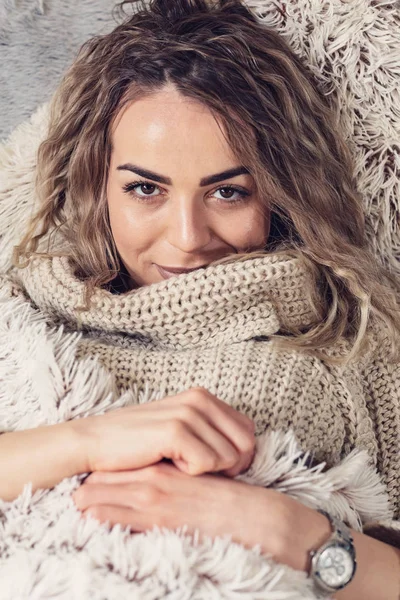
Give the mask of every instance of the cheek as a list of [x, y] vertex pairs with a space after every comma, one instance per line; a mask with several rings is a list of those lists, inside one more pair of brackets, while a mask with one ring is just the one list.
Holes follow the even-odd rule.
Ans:
[[135, 211], [129, 196], [111, 186], [108, 187], [107, 199], [109, 218], [111, 230], [114, 240], [118, 250], [129, 249], [134, 245], [136, 246], [143, 236], [144, 231], [142, 222], [138, 217]]
[[112, 234], [117, 248], [120, 252], [125, 250], [131, 253], [145, 246], [148, 240], [149, 234], [143, 222], [136, 218], [132, 210], [126, 209], [121, 208], [117, 210], [114, 209], [110, 210], [110, 222]]
[[269, 215], [261, 212], [259, 208], [256, 208], [243, 213], [239, 217], [235, 228], [236, 232], [241, 232], [237, 237], [237, 242], [242, 248], [247, 247], [261, 248], [265, 246], [268, 238], [270, 222]]
[[127, 232], [128, 228], [125, 221], [124, 216], [124, 212], [120, 206], [115, 202], [111, 201], [108, 202], [109, 218], [111, 230], [113, 237], [118, 249], [120, 249], [120, 247], [125, 245], [127, 237], [128, 237]]

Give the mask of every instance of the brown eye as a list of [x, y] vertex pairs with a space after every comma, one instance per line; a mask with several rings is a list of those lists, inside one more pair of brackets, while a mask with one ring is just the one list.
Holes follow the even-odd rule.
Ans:
[[237, 191], [231, 188], [220, 188], [220, 190], [219, 190], [224, 198], [228, 199], [231, 198], [232, 193], [236, 193], [234, 192]]
[[133, 195], [137, 198], [151, 197], [155, 197], [159, 194], [154, 194], [155, 190], [159, 189], [158, 187], [150, 182], [137, 181], [126, 184], [123, 188], [123, 192]]
[[148, 183], [144, 183], [139, 186], [142, 190], [142, 191], [145, 190], [145, 194], [147, 192], [151, 194], [152, 193], [153, 193], [156, 186]]
[[[229, 185], [218, 188], [214, 193], [222, 194], [220, 198], [216, 198], [219, 203], [221, 204], [225, 203], [227, 205], [238, 205], [247, 201], [251, 194], [247, 191], [238, 187]], [[234, 194], [238, 195], [234, 198]]]

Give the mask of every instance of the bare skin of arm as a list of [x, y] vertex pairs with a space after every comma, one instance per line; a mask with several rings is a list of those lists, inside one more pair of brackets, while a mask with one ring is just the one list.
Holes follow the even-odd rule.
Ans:
[[155, 402], [122, 408], [103, 414], [21, 431], [3, 433], [0, 437], [0, 498], [11, 502], [22, 492], [25, 483], [31, 482], [33, 491], [39, 488], [49, 489], [66, 477], [94, 471], [135, 469], [154, 464], [165, 458], [173, 461], [178, 468], [192, 475], [215, 471], [221, 471], [232, 477], [246, 470], [251, 464], [255, 449], [254, 423], [250, 418], [234, 409], [201, 387], [191, 389]]
[[[400, 600], [400, 549], [376, 539], [363, 533], [351, 530], [356, 551], [357, 567], [354, 578], [350, 584], [334, 595], [334, 600]], [[289, 542], [289, 537], [293, 540], [293, 536], [289, 536], [285, 551], [279, 558], [284, 562], [297, 569], [308, 571], [309, 567], [309, 549], [314, 549], [325, 543], [331, 534], [331, 527], [327, 518], [315, 511], [297, 504], [302, 513], [296, 520], [301, 529], [301, 535], [295, 538], [303, 542], [296, 548], [295, 544]]]
[[13, 501], [22, 491], [25, 483], [31, 481], [34, 491], [39, 488], [49, 489], [60, 482], [63, 478], [86, 472], [85, 456], [82, 450], [82, 442], [80, 434], [76, 429], [73, 421], [21, 431], [3, 433], [0, 437], [0, 498], [7, 501]]
[[357, 557], [357, 570], [353, 581], [345, 588], [334, 596], [335, 600], [352, 600], [355, 598], [361, 598], [365, 600], [400, 600], [400, 550], [364, 534], [352, 531]]
[[[226, 474], [233, 476], [247, 469], [252, 459], [253, 447], [251, 441], [254, 430], [244, 416], [234, 415], [226, 405], [216, 407], [214, 401], [202, 390], [197, 389], [190, 395], [182, 414], [182, 403], [177, 401], [178, 395], [162, 405], [141, 405], [140, 410], [129, 407], [104, 415], [0, 435], [0, 498], [11, 501], [21, 493], [25, 483], [31, 480], [33, 489], [52, 487], [66, 477], [97, 470], [110, 468], [110, 464], [103, 464], [112, 450], [117, 452], [115, 458], [123, 469], [140, 468], [145, 463], [152, 464], [164, 456], [186, 464], [185, 469], [189, 474], [225, 470]], [[390, 545], [353, 531], [358, 560], [358, 567], [355, 579], [348, 587], [335, 595], [338, 600], [358, 598], [381, 600], [398, 600], [400, 596], [399, 568], [400, 560], [400, 551]], [[324, 517], [310, 509], [307, 533], [316, 535], [310, 547], [316, 547], [330, 531]], [[159, 455], [148, 454], [154, 450], [148, 442], [150, 429], [160, 441], [160, 432], [165, 430], [165, 418], [169, 416], [172, 424], [163, 447], [158, 449]], [[219, 436], [200, 420], [200, 407], [221, 424], [221, 419], [225, 417], [225, 438], [219, 431]], [[282, 561], [298, 569], [305, 569], [306, 554], [290, 545], [290, 557], [280, 557]], [[242, 450], [236, 449], [236, 454], [226, 440], [237, 439], [238, 433], [242, 433]], [[176, 440], [178, 432], [184, 440], [176, 453], [171, 446], [171, 439]], [[186, 431], [183, 424], [184, 416], [193, 428], [194, 416], [198, 427], [195, 437], [192, 429]], [[178, 409], [180, 417], [178, 425], [175, 417]], [[129, 447], [129, 441], [133, 438], [135, 447]], [[201, 455], [202, 459], [197, 462], [191, 460]], [[203, 444], [199, 441], [200, 431], [203, 435]], [[132, 430], [136, 428], [137, 435], [132, 437]], [[210, 455], [211, 442], [214, 450]], [[158, 429], [157, 422], [163, 425]]]

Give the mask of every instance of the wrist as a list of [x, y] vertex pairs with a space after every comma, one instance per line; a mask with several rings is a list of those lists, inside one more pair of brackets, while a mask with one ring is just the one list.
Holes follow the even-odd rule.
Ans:
[[293, 512], [291, 523], [284, 547], [284, 555], [282, 558], [283, 562], [295, 569], [303, 571], [309, 574], [311, 565], [311, 552], [320, 547], [328, 541], [332, 534], [331, 524], [327, 518], [316, 510], [300, 505], [299, 510]]
[[[261, 512], [264, 516], [262, 528], [264, 536], [263, 550], [268, 554], [272, 554], [274, 559], [295, 569], [309, 573], [311, 560], [310, 552], [321, 546], [331, 537], [331, 526], [328, 519], [316, 510], [312, 509], [282, 493], [270, 489], [260, 488], [263, 494], [263, 508]], [[260, 536], [260, 527], [258, 526], [257, 535]]]
[[88, 429], [88, 423], [89, 417], [71, 420], [64, 423], [63, 424], [68, 432], [69, 440], [69, 446], [71, 453], [72, 460], [75, 466], [75, 474], [88, 473], [92, 471], [90, 463], [89, 438], [87, 433]]
[[332, 529], [331, 524], [328, 518], [316, 510], [312, 509], [308, 509], [311, 511], [307, 520], [307, 535], [304, 535], [303, 539], [303, 543], [299, 549], [299, 564], [301, 564], [300, 569], [308, 573], [310, 572], [311, 560], [311, 552], [313, 552], [318, 548], [319, 548], [329, 540], [332, 534]]

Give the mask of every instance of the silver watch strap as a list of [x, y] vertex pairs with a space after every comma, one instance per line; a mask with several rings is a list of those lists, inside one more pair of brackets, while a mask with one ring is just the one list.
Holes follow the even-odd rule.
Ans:
[[[357, 564], [353, 538], [350, 530], [345, 523], [321, 509], [317, 510], [328, 519], [331, 525], [332, 534], [328, 540], [318, 549], [310, 552], [311, 564], [309, 575], [314, 581], [320, 593], [324, 592], [330, 595], [348, 585], [353, 578], [355, 573]], [[318, 571], [314, 569], [314, 563], [320, 553], [330, 545], [335, 542], [341, 546], [350, 556], [353, 563], [353, 573], [351, 577], [346, 583], [339, 587], [334, 588], [329, 586], [320, 579]]]
[[355, 558], [354, 542], [349, 527], [345, 523], [334, 516], [331, 515], [327, 512], [321, 509], [318, 509], [318, 512], [323, 515], [329, 520], [331, 524], [332, 534], [337, 538], [345, 542], [349, 545], [349, 549]]

